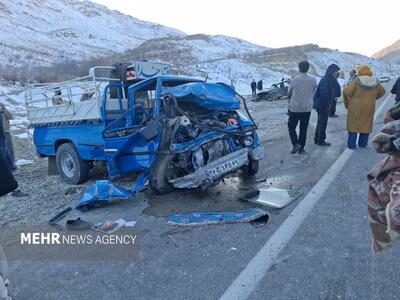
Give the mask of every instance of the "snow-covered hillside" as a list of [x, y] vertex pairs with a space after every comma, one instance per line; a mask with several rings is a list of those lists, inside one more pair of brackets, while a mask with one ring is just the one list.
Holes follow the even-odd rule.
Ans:
[[374, 58], [390, 62], [400, 63], [400, 39], [393, 44], [385, 48], [378, 52], [373, 55]]
[[89, 1], [71, 0], [0, 0], [0, 64], [13, 66], [32, 65], [48, 65], [65, 60], [74, 59], [78, 60], [96, 56], [105, 56], [115, 52], [122, 52], [135, 47], [149, 39], [170, 36], [181, 36], [185, 34], [177, 30], [134, 18]]
[[144, 59], [161, 61], [169, 63], [174, 66], [173, 70], [179, 74], [202, 77], [207, 77], [211, 81], [232, 82], [240, 93], [250, 94], [250, 83], [253, 79], [257, 80], [262, 79], [268, 85], [280, 81], [282, 77], [291, 77], [298, 73], [297, 63], [302, 60], [308, 60], [311, 64], [311, 73], [317, 77], [322, 77], [330, 63], [337, 63], [347, 76], [351, 69], [356, 69], [358, 65], [365, 64], [370, 65], [377, 76], [385, 75], [396, 76], [400, 73], [400, 65], [379, 61], [372, 58], [357, 54], [340, 52], [336, 50], [321, 48], [313, 44], [276, 49], [270, 49], [266, 48], [228, 37], [218, 36], [195, 35], [181, 38], [169, 38], [150, 40], [119, 57], [119, 59], [127, 61], [138, 59]]
[[92, 56], [104, 56], [106, 61], [111, 62], [123, 61], [128, 62], [143, 59], [171, 63], [174, 73], [206, 78], [210, 81], [233, 83], [240, 93], [249, 94], [250, 81], [262, 79], [266, 86], [278, 81], [283, 77], [291, 77], [297, 73], [297, 63], [305, 59], [310, 61], [312, 74], [321, 78], [329, 64], [336, 63], [347, 73], [361, 64], [369, 64], [378, 76], [383, 75], [397, 76], [400, 72], [400, 65], [380, 61], [361, 55], [320, 48], [313, 44], [277, 49], [272, 49], [250, 43], [237, 38], [218, 35], [212, 36], [201, 34], [187, 36], [183, 33], [177, 30], [138, 20], [89, 1], [71, 0], [0, 0], [0, 52], [0, 65], [20, 66], [25, 65], [48, 65], [68, 59], [84, 60]]

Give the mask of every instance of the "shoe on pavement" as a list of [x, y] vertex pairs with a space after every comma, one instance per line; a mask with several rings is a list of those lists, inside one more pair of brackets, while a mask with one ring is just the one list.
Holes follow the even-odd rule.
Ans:
[[293, 147], [293, 148], [291, 152], [291, 154], [294, 154], [298, 152], [301, 146], [300, 145], [296, 145], [294, 146]]
[[338, 118], [338, 115], [335, 114], [333, 115], [328, 116], [331, 118]]
[[327, 142], [323, 141], [325, 142], [317, 143], [317, 145], [322, 146], [331, 146], [331, 143]]
[[301, 147], [300, 145], [298, 152], [298, 154], [304, 154], [305, 152], [305, 151], [304, 147]]

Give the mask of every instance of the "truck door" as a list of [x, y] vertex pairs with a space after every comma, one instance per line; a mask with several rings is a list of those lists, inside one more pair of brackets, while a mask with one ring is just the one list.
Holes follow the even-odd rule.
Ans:
[[137, 171], [147, 171], [150, 167], [155, 158], [158, 148], [160, 140], [159, 129], [154, 121], [156, 114], [157, 101], [159, 101], [160, 89], [157, 78], [153, 78], [141, 82], [134, 85], [129, 88], [129, 108], [125, 115], [125, 126], [116, 129], [109, 126], [113, 130], [104, 129], [103, 134], [105, 141], [105, 152], [109, 175], [112, 179], [117, 176], [122, 176]]

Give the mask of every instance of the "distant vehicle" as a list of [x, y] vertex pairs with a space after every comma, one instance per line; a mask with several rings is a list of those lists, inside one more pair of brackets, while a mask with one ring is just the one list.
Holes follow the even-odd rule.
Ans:
[[270, 101], [274, 101], [282, 99], [286, 99], [288, 94], [288, 88], [290, 82], [288, 78], [287, 80], [272, 84], [273, 85], [269, 88], [263, 90], [258, 93], [256, 99], [253, 101], [259, 101], [263, 100]]
[[[43, 157], [48, 157], [49, 169], [60, 175], [63, 181], [69, 184], [79, 184], [88, 180], [93, 161], [105, 161], [110, 179], [136, 172], [140, 174], [136, 182], [135, 191], [140, 191], [147, 180], [154, 193], [163, 194], [179, 188], [200, 188], [204, 189], [221, 181], [227, 174], [241, 170], [244, 176], [251, 176], [258, 172], [259, 161], [263, 156], [263, 149], [253, 121], [247, 109], [248, 117], [239, 112], [241, 99], [246, 101], [236, 93], [232, 87], [224, 84], [210, 83], [198, 79], [180, 76], [164, 75], [162, 66], [149, 63], [134, 67], [119, 63], [117, 67], [93, 67], [89, 76], [61, 83], [56, 83], [35, 87], [26, 92], [26, 103], [30, 127], [34, 128], [33, 138], [37, 153]], [[52, 98], [57, 97], [57, 104], [52, 104]], [[81, 97], [84, 92], [87, 96]]]
[[380, 79], [381, 84], [382, 83], [388, 82], [392, 79], [388, 76], [381, 76]]

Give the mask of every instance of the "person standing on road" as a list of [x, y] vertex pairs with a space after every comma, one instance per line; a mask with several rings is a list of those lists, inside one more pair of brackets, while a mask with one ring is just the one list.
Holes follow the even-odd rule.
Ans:
[[400, 76], [396, 81], [392, 88], [391, 93], [395, 95], [396, 95], [395, 100], [396, 102], [400, 102]]
[[313, 99], [313, 106], [316, 110], [318, 114], [318, 118], [316, 130], [315, 132], [314, 143], [321, 146], [330, 146], [331, 144], [326, 141], [326, 132], [327, 124], [331, 106], [333, 102], [336, 97], [340, 97], [341, 92], [340, 90], [340, 86], [337, 80], [338, 75], [340, 70], [339, 66], [335, 64], [331, 64], [327, 69], [326, 74], [322, 78], [319, 83]]
[[19, 187], [12, 173], [11, 168], [11, 160], [9, 156], [7, 148], [5, 144], [5, 133], [3, 125], [5, 123], [1, 120], [3, 119], [3, 115], [4, 114], [0, 113], [0, 172], [1, 176], [0, 185], [0, 196], [2, 196], [13, 191]]
[[348, 148], [354, 150], [357, 148], [357, 137], [358, 139], [358, 146], [362, 148], [367, 147], [369, 135], [372, 131], [373, 127], [373, 119], [375, 111], [376, 100], [382, 97], [386, 92], [383, 86], [380, 84], [379, 79], [374, 76], [369, 66], [364, 65], [359, 68], [358, 77], [348, 86], [343, 90], [345, 105], [348, 111], [347, 121], [348, 141]]
[[257, 83], [257, 88], [259, 91], [263, 90], [263, 81], [261, 80], [260, 79]]
[[375, 165], [369, 173], [367, 177], [369, 182], [368, 201], [368, 218], [373, 239], [372, 246], [373, 253], [380, 253], [391, 246], [400, 236], [400, 220], [398, 214], [398, 209], [400, 206], [400, 150], [398, 146], [400, 142], [400, 120], [392, 120], [385, 125], [377, 135], [373, 138], [372, 143], [377, 153], [383, 154], [387, 154], [385, 158]]
[[357, 75], [357, 71], [353, 69], [352, 71], [351, 69], [349, 76], [350, 74], [350, 77], [347, 83], [346, 82], [346, 86], [348, 86], [356, 79]]
[[255, 97], [256, 97], [256, 92], [257, 84], [254, 78], [253, 81], [251, 83], [252, 96]]
[[[336, 118], [339, 116], [337, 115], [336, 114], [337, 98], [338, 97], [335, 97], [332, 103], [330, 108], [330, 112], [329, 117], [332, 118]], [[339, 90], [335, 93], [340, 95], [341, 91], [340, 90], [340, 86], [338, 85], [335, 87]], [[337, 79], [339, 76], [339, 72], [337, 75]]]
[[[288, 89], [288, 97], [289, 101], [288, 112], [289, 116], [288, 123], [289, 134], [293, 148], [291, 152], [293, 154], [297, 153], [301, 154], [305, 152], [304, 148], [306, 144], [307, 132], [310, 117], [313, 104], [313, 95], [317, 86], [317, 82], [315, 78], [307, 74], [310, 67], [310, 65], [307, 61], [303, 61], [298, 64], [300, 74], [293, 78]], [[298, 123], [300, 123], [299, 136], [297, 136], [296, 130]]]
[[12, 173], [12, 170], [15, 169], [13, 162], [10, 156], [6, 142], [6, 133], [4, 125], [8, 123], [4, 121], [4, 112], [0, 111], [0, 172], [1, 176], [0, 185], [0, 196], [10, 193], [14, 197], [24, 197], [29, 196], [18, 188], [18, 184], [15, 179]]
[[8, 276], [8, 269], [6, 257], [3, 249], [0, 243], [0, 300], [11, 300], [11, 297], [8, 296], [8, 292], [7, 287], [9, 283]]
[[0, 153], [6, 160], [9, 165], [10, 170], [15, 170], [15, 166], [14, 162], [15, 160], [14, 151], [11, 133], [10, 130], [10, 124], [9, 120], [13, 118], [13, 115], [6, 109], [4, 104], [0, 102], [0, 118], [1, 123], [0, 142]]

